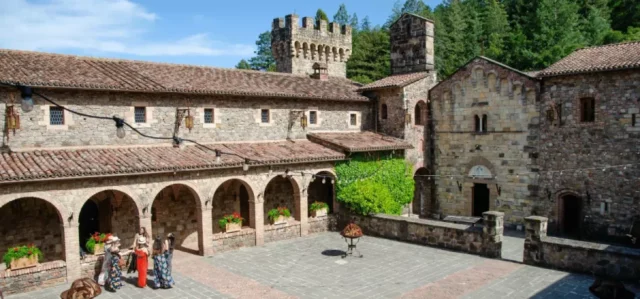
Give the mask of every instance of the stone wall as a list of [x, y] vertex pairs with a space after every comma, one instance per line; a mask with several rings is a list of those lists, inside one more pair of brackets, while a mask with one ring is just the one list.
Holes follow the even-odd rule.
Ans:
[[96, 279], [100, 272], [104, 259], [104, 254], [99, 255], [87, 255], [81, 262], [81, 276], [91, 278]]
[[270, 181], [265, 190], [264, 195], [264, 221], [265, 225], [269, 224], [270, 222], [268, 215], [269, 210], [278, 208], [279, 207], [287, 207], [291, 213], [291, 219], [299, 220], [299, 215], [296, 215], [296, 205], [293, 185], [288, 179], [277, 176], [271, 181]]
[[[474, 184], [485, 184], [489, 191], [489, 210], [504, 211], [506, 224], [511, 226], [523, 223], [523, 218], [532, 213], [534, 191], [537, 187], [532, 175], [523, 175], [535, 171], [535, 160], [531, 154], [535, 151], [536, 137], [529, 129], [538, 125], [539, 115], [536, 104], [538, 85], [536, 80], [514, 70], [481, 58], [477, 59], [460, 69], [448, 79], [440, 83], [430, 91], [431, 102], [430, 106], [434, 131], [430, 134], [434, 155], [434, 164], [430, 166], [432, 173], [442, 176], [435, 183], [437, 205], [440, 209], [433, 212], [445, 215], [458, 215], [469, 216], [473, 214], [473, 192]], [[487, 115], [486, 132], [477, 132], [475, 116], [481, 117]], [[474, 177], [470, 173], [477, 165], [482, 168], [485, 175]]]
[[189, 189], [185, 187], [172, 188], [173, 186], [164, 189], [156, 198], [153, 203], [152, 210], [152, 239], [159, 235], [164, 239], [168, 233], [174, 233], [176, 240], [176, 247], [193, 251], [198, 252], [198, 203]]
[[[240, 213], [240, 206], [239, 189], [241, 185], [240, 181], [234, 180], [232, 181], [228, 181], [222, 184], [215, 192], [212, 203], [212, 215], [213, 233], [219, 233], [223, 231], [219, 226], [218, 221], [225, 215], [231, 214], [235, 212]], [[243, 226], [249, 226], [249, 221], [243, 222]]]
[[[640, 70], [610, 72], [545, 78], [540, 107], [540, 115], [546, 115], [557, 104], [561, 115], [560, 121], [556, 118], [552, 120], [546, 117], [540, 118], [540, 143], [538, 163], [542, 171], [557, 171], [553, 173], [542, 173], [539, 179], [538, 210], [536, 214], [548, 216], [550, 220], [550, 233], [562, 234], [562, 198], [566, 195], [573, 195], [581, 199], [582, 208], [575, 212], [581, 220], [581, 234], [583, 238], [611, 241], [628, 241], [624, 236], [628, 233], [633, 220], [640, 215], [640, 197], [637, 191], [637, 182], [640, 177], [640, 169], [637, 165], [625, 168], [620, 167], [603, 171], [599, 167], [611, 165], [623, 165], [640, 161], [640, 124], [632, 125], [632, 118], [634, 114], [639, 118], [640, 104]], [[580, 98], [593, 98], [595, 102], [595, 122], [580, 122]], [[598, 169], [590, 171], [565, 171], [561, 173], [557, 170], [593, 167]]]
[[273, 225], [265, 225], [264, 230], [264, 242], [266, 243], [296, 238], [301, 236], [301, 227], [300, 222], [291, 220], [289, 220], [287, 224]]
[[311, 217], [308, 219], [309, 225], [309, 233], [317, 233], [331, 231], [337, 231], [337, 218], [333, 215], [328, 215], [325, 217], [321, 217], [317, 218]]
[[[339, 101], [317, 101], [240, 97], [205, 96], [189, 95], [188, 99], [183, 95], [85, 91], [66, 91], [39, 89], [40, 93], [76, 111], [109, 117], [115, 115], [123, 117], [146, 134], [157, 136], [171, 136], [174, 129], [177, 107], [190, 107], [191, 113], [195, 118], [194, 128], [190, 131], [182, 126], [179, 133], [180, 137], [209, 142], [284, 140], [288, 137], [294, 139], [306, 139], [306, 134], [316, 131], [354, 131], [348, 127], [349, 111], [359, 111], [362, 115], [362, 129], [370, 129], [370, 107], [368, 103], [359, 103]], [[38, 97], [34, 97], [35, 106], [32, 112], [26, 113], [19, 111], [21, 127], [8, 141], [6, 137], [2, 140], [12, 149], [107, 145], [167, 144], [167, 140], [156, 140], [142, 137], [127, 129], [127, 136], [122, 139], [117, 139], [115, 124], [111, 121], [86, 118], [75, 115], [65, 116], [68, 124], [65, 129], [47, 126], [49, 120], [45, 118], [45, 101]], [[290, 110], [304, 110], [311, 108], [318, 109], [319, 126], [308, 127], [303, 131], [298, 118], [294, 121], [290, 132], [289, 128]], [[147, 106], [148, 124], [138, 125], [131, 120], [134, 105]], [[267, 125], [259, 123], [259, 113], [262, 108], [271, 110], [272, 123]], [[204, 107], [214, 108], [215, 124], [203, 124]], [[4, 111], [8, 96], [7, 89], [0, 89], [0, 110]], [[5, 123], [4, 112], [0, 116], [0, 123]], [[12, 91], [15, 96], [19, 98], [19, 93]]]
[[0, 288], [5, 296], [10, 294], [27, 292], [65, 283], [66, 281], [66, 268], [64, 260], [51, 262], [43, 263], [35, 267], [17, 270], [15, 271], [4, 271], [0, 272]]
[[398, 74], [432, 70], [435, 68], [434, 49], [434, 22], [414, 15], [406, 14], [400, 17], [390, 28], [391, 50], [391, 66], [392, 74]]
[[526, 218], [526, 235], [525, 240], [524, 263], [532, 265], [545, 267], [567, 271], [576, 272], [617, 279], [637, 281], [640, 277], [640, 250], [631, 248], [559, 238], [547, 237], [547, 225], [548, 219], [544, 217], [534, 216]]
[[43, 253], [43, 261], [47, 261], [64, 260], [63, 234], [61, 218], [53, 205], [43, 200], [35, 198], [27, 198], [14, 201], [0, 208], [0, 242], [0, 254], [6, 253], [8, 249], [12, 247], [33, 244], [37, 246]]
[[241, 231], [229, 233], [218, 233], [213, 235], [213, 246], [214, 254], [217, 253], [232, 250], [238, 249], [242, 247], [251, 247], [256, 245], [255, 230], [250, 228], [245, 227]]
[[363, 231], [364, 235], [373, 236], [442, 248], [495, 258], [501, 258], [503, 231], [503, 220], [504, 214], [500, 212], [485, 212], [483, 216], [484, 224], [483, 228], [460, 224], [455, 224], [446, 222], [380, 214], [372, 216], [366, 216], [341, 214], [338, 223], [340, 229], [346, 226], [350, 220], [360, 226]]

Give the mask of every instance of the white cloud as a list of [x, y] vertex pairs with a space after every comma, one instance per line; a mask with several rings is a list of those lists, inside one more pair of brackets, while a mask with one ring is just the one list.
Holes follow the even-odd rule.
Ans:
[[37, 3], [24, 0], [3, 0], [2, 9], [0, 13], [0, 47], [13, 49], [36, 50], [77, 50], [126, 54], [142, 56], [169, 56], [188, 55], [211, 56], [250, 56], [253, 51], [253, 45], [229, 44], [213, 40], [205, 33], [194, 34], [174, 41], [156, 41], [148, 40], [145, 35], [159, 17], [141, 6], [128, 0], [51, 0]]

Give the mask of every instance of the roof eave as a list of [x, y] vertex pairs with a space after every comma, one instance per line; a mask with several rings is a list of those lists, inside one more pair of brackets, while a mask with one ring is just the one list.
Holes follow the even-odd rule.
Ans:
[[545, 78], [554, 77], [567, 76], [585, 74], [605, 72], [620, 71], [640, 69], [640, 65], [635, 66], [624, 67], [612, 68], [608, 68], [589, 70], [578, 70], [561, 72], [545, 73], [542, 72], [538, 74], [537, 78]]

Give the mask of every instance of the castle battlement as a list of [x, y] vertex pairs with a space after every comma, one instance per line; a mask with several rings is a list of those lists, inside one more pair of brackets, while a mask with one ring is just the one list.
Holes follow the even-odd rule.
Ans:
[[324, 19], [316, 23], [312, 17], [303, 17], [301, 25], [297, 15], [293, 14], [280, 18], [274, 18], [272, 25], [272, 51], [277, 64], [277, 71], [282, 72], [309, 75], [313, 74], [313, 64], [317, 62], [327, 62], [329, 77], [346, 77], [346, 63], [352, 53], [352, 28], [348, 25], [341, 25], [335, 22], [327, 23]]

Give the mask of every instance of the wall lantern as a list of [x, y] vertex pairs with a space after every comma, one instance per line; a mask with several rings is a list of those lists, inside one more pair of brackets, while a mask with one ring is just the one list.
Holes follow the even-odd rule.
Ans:
[[17, 87], [20, 89], [21, 93], [22, 100], [21, 107], [24, 112], [28, 112], [32, 111], [34, 106], [34, 102], [32, 96], [32, 89], [29, 87], [21, 86]]
[[245, 171], [245, 172], [249, 170], [249, 159], [245, 159], [245, 161], [243, 165], [243, 171]]
[[308, 119], [306, 114], [304, 112], [301, 118], [301, 127], [305, 130], [308, 125]]
[[411, 124], [411, 115], [408, 111], [408, 108], [405, 112], [405, 123], [407, 126]]
[[6, 126], [5, 126], [7, 138], [9, 137], [8, 133], [11, 129], [12, 130], [15, 136], [15, 131], [16, 129], [20, 129], [20, 120], [19, 116], [15, 110], [13, 105], [7, 105], [6, 108], [6, 114], [5, 118], [6, 122]]
[[185, 118], [185, 127], [190, 131], [193, 129], [194, 125], [194, 118], [191, 114], [190, 116], [190, 110], [187, 110], [187, 115]]

